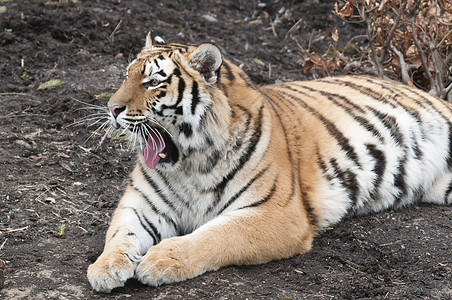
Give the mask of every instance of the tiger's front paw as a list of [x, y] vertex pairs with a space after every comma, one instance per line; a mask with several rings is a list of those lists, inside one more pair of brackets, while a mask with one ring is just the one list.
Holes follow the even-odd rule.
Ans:
[[109, 293], [114, 288], [123, 286], [128, 279], [133, 277], [137, 265], [136, 261], [140, 258], [131, 258], [135, 261], [132, 261], [126, 253], [118, 250], [118, 251], [107, 253], [102, 253], [100, 257], [91, 265], [88, 268], [87, 274], [89, 282], [94, 290], [101, 292]]
[[150, 248], [147, 253], [142, 259], [140, 264], [138, 265], [135, 276], [138, 280], [144, 284], [155, 286], [181, 281], [192, 278], [204, 272], [201, 264], [196, 263], [196, 257], [190, 254], [190, 246], [184, 243], [181, 237], [166, 239], [159, 244]]

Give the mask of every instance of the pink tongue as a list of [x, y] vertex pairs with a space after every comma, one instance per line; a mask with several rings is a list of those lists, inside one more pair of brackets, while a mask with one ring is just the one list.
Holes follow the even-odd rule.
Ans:
[[147, 140], [147, 142], [144, 151], [144, 159], [146, 164], [149, 168], [154, 169], [158, 162], [159, 162], [160, 158], [159, 154], [164, 150], [166, 145], [162, 136], [156, 129], [155, 131], [151, 131], [151, 132]]

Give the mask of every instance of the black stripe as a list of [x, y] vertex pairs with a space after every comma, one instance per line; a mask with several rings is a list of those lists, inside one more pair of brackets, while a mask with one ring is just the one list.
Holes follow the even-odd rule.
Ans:
[[276, 178], [272, 187], [266, 196], [262, 199], [251, 204], [240, 208], [241, 209], [256, 207], [260, 205], [265, 203], [272, 197], [276, 190], [276, 184], [277, 180]]
[[166, 91], [162, 91], [157, 95], [155, 96], [159, 99], [162, 98], [166, 96]]
[[157, 50], [153, 50], [152, 53], [154, 56], [159, 55], [163, 57], [162, 54], [168, 54], [169, 51], [164, 49], [155, 49]]
[[[289, 141], [287, 130], [278, 111], [276, 109], [275, 105], [283, 112], [288, 116], [288, 110], [282, 109], [280, 105], [274, 102], [270, 102], [272, 108], [279, 122], [284, 135], [286, 148], [287, 153], [290, 165], [294, 167], [291, 170], [291, 191], [288, 197], [288, 201], [291, 199], [295, 192], [295, 181], [294, 168], [298, 175], [297, 179], [299, 187], [301, 187], [300, 170], [299, 172], [300, 162], [300, 155], [297, 156], [297, 163], [294, 163], [294, 160]], [[302, 139], [296, 134], [299, 133], [294, 130], [290, 133], [295, 136], [296, 140]], [[294, 148], [298, 150], [298, 147]], [[290, 115], [289, 118], [290, 120]]]
[[[366, 81], [390, 92], [391, 93], [390, 98], [393, 101], [389, 101], [387, 96], [380, 93], [377, 93], [375, 89], [372, 89], [366, 86], [359, 85], [355, 83], [343, 80], [335, 79], [332, 83], [343, 84], [373, 98], [375, 100], [382, 103], [387, 104], [394, 108], [400, 107], [413, 117], [419, 123], [423, 123], [418, 112], [412, 108], [407, 107], [397, 100], [398, 97], [402, 96], [409, 97], [401, 91], [392, 89], [395, 87], [388, 84], [386, 85], [376, 81], [366, 78]], [[420, 102], [415, 99], [411, 99], [422, 107], [424, 107]]]
[[[155, 59], [154, 62], [157, 68], [161, 68], [160, 67], [158, 63], [158, 59]], [[162, 55], [161, 57], [163, 57]]]
[[183, 115], [183, 106], [178, 106], [177, 108], [176, 106], [174, 113], [178, 115]]
[[[241, 148], [244, 142], [244, 138], [246, 137], [246, 133], [248, 132], [252, 118], [252, 116], [250, 112], [244, 107], [240, 105], [235, 105], [235, 106], [231, 108], [237, 108], [241, 110], [245, 115], [245, 123], [243, 127], [244, 128], [241, 132], [237, 132], [236, 135], [236, 139], [235, 144], [232, 149], [232, 153], [237, 153]], [[234, 119], [237, 113], [236, 113], [234, 109], [232, 109], [232, 118]]]
[[333, 136], [335, 138], [338, 144], [345, 153], [348, 158], [354, 162], [357, 166], [361, 168], [361, 164], [356, 153], [354, 148], [350, 145], [349, 140], [335, 125], [334, 123], [329, 120], [316, 110], [303, 101], [299, 98], [297, 98], [292, 95], [285, 92], [281, 90], [277, 90], [276, 94], [277, 93], [283, 94], [288, 97], [292, 99], [297, 103], [307, 110], [324, 124], [325, 127], [332, 137]]
[[446, 204], [448, 204], [447, 201], [449, 197], [452, 192], [452, 180], [449, 184], [447, 189], [445, 193], [444, 199]]
[[[318, 92], [323, 96], [336, 105], [340, 107], [350, 116], [363, 127], [368, 131], [369, 131], [383, 143], [385, 142], [383, 137], [377, 128], [365, 118], [361, 116], [356, 115], [353, 110], [359, 111], [359, 112], [364, 114], [366, 113], [363, 108], [354, 103], [344, 96], [328, 92], [322, 90], [318, 90], [310, 87], [294, 84], [294, 86], [303, 88], [309, 91], [314, 92]], [[295, 92], [301, 93], [308, 97], [309, 96], [305, 93], [293, 88], [287, 84], [283, 84], [282, 86], [286, 87], [286, 88]], [[345, 105], [337, 100], [340, 99], [348, 105]]]
[[159, 175], [161, 180], [163, 180], [164, 185], [165, 183], [165, 188], [169, 191], [176, 197], [177, 197], [178, 202], [186, 207], [186, 209], [191, 209], [189, 204], [189, 200], [188, 199], [187, 200], [185, 195], [182, 195], [176, 191], [173, 187], [173, 184], [171, 184], [165, 174], [158, 170], [155, 170], [158, 175]]
[[374, 200], [378, 200], [379, 196], [378, 194], [378, 190], [383, 180], [383, 176], [386, 168], [386, 158], [383, 151], [379, 150], [376, 145], [372, 144], [367, 144], [365, 145], [370, 155], [373, 157], [374, 161], [374, 166], [372, 170], [375, 173], [376, 177], [374, 181], [374, 187], [371, 193], [371, 198]]
[[255, 121], [255, 125], [253, 131], [252, 136], [250, 140], [247, 144], [247, 149], [246, 147], [245, 152], [239, 159], [239, 161], [235, 168], [229, 171], [227, 175], [223, 177], [223, 180], [214, 188], [220, 196], [229, 182], [229, 181], [233, 179], [236, 174], [244, 167], [251, 157], [254, 152], [257, 145], [259, 143], [262, 132], [263, 105], [261, 107], [257, 117]]
[[[346, 106], [347, 105], [361, 113], [365, 113], [365, 111], [360, 106], [355, 103], [351, 101], [346, 97], [342, 95], [334, 93], [324, 91], [324, 90], [315, 89], [311, 87], [302, 85], [300, 82], [294, 82], [293, 85], [310, 91], [313, 92], [317, 92], [324, 96], [337, 105], [344, 108], [344, 109], [348, 111], [351, 109]], [[346, 105], [337, 101], [336, 99], [339, 99], [343, 101]], [[284, 84], [283, 86], [288, 86], [288, 84]]]
[[405, 146], [404, 139], [404, 137], [399, 128], [396, 118], [385, 113], [383, 113], [372, 107], [368, 106], [365, 107], [378, 118], [383, 125], [390, 133], [391, 137], [393, 137], [394, 141], [401, 146]]
[[172, 78], [174, 74], [175, 73], [172, 74], [165, 80], [168, 84], [169, 86], [171, 84]]
[[153, 244], [155, 245], [159, 243], [159, 239], [157, 237], [157, 231], [155, 227], [148, 221], [150, 220], [143, 220], [143, 219], [136, 209], [132, 207], [125, 207], [123, 208], [128, 208], [132, 210], [134, 212], [138, 219], [140, 223], [140, 224], [152, 238], [153, 240]]
[[180, 50], [184, 50], [184, 52], [188, 51], [189, 47], [189, 46], [177, 43], [173, 43], [169, 45], [172, 47]]
[[175, 68], [173, 72], [174, 75], [178, 77], [182, 76], [181, 75], [181, 73], [179, 69], [177, 68]]
[[449, 149], [447, 163], [450, 169], [451, 167], [452, 169], [452, 127], [450, 124], [449, 126]]
[[183, 94], [185, 89], [185, 81], [180, 77], [179, 76], [178, 91], [178, 96], [177, 101], [175, 105], [176, 106], [181, 102], [183, 98]]
[[357, 202], [359, 191], [359, 184], [356, 178], [357, 176], [349, 169], [343, 170], [340, 168], [336, 158], [331, 158], [329, 161], [333, 169], [334, 177], [338, 178], [342, 186], [346, 188], [348, 195], [352, 202], [351, 208], [355, 208]]
[[[398, 166], [397, 168], [398, 172], [394, 176], [394, 186], [399, 190], [399, 194], [397, 196], [395, 200], [396, 203], [400, 201], [406, 194], [408, 189], [405, 182], [405, 165], [407, 161], [408, 149], [409, 149], [404, 140], [404, 136], [401, 132], [396, 118], [395, 117], [379, 111], [373, 107], [367, 106], [365, 107], [376, 116], [389, 132], [392, 137], [397, 144], [404, 150], [404, 154], [398, 162]], [[417, 158], [419, 154], [419, 148], [415, 140], [412, 147], [414, 154], [413, 158]]]
[[141, 71], [141, 74], [144, 74], [147, 66], [147, 63], [144, 63]]
[[223, 60], [222, 65], [226, 69], [226, 73], [227, 79], [231, 82], [235, 80], [235, 77], [228, 62], [225, 60]]
[[217, 150], [213, 150], [207, 155], [205, 160], [204, 165], [200, 165], [199, 170], [198, 170], [200, 173], [207, 174], [211, 172], [219, 162], [221, 156], [221, 152]]
[[113, 234], [111, 237], [109, 241], [111, 241], [117, 234], [121, 228], [118, 228]]
[[[147, 173], [144, 169], [140, 163], [140, 170], [144, 177], [146, 181], [152, 188], [161, 199], [173, 212], [177, 214], [178, 210], [165, 194], [164, 194], [162, 189], [157, 184]], [[136, 186], [132, 185], [135, 190], [140, 193], [155, 213], [160, 215], [164, 218], [167, 223], [172, 225], [177, 232], [178, 227], [172, 217], [171, 217], [157, 208], [149, 197], [145, 194]]]
[[200, 103], [199, 93], [198, 89], [198, 85], [196, 81], [193, 81], [192, 92], [191, 109], [191, 114], [194, 115], [196, 110], [197, 105]]
[[192, 136], [193, 132], [193, 128], [192, 128], [191, 124], [190, 124], [186, 122], [182, 122], [179, 126], [179, 130], [188, 138]]
[[407, 192], [408, 192], [408, 188], [405, 181], [406, 171], [405, 172], [406, 156], [404, 159], [399, 162], [399, 166], [398, 168], [399, 172], [395, 176], [394, 182], [394, 186], [398, 188], [400, 192], [399, 193], [396, 197], [394, 201], [394, 205], [396, 206], [400, 203], [404, 196], [406, 196]]
[[[398, 93], [403, 95], [408, 98], [413, 99], [423, 108], [425, 108], [424, 104], [428, 104], [431, 109], [432, 109], [443, 118], [447, 124], [449, 129], [449, 148], [447, 162], [449, 168], [452, 168], [452, 123], [450, 118], [445, 116], [435, 105], [435, 104], [426, 97], [411, 88], [407, 88], [403, 90], [398, 89], [398, 86], [394, 87]], [[449, 102], [440, 100], [436, 101], [443, 106], [452, 114], [452, 108]], [[422, 99], [422, 101], [417, 100], [416, 97], [411, 97], [404, 92], [408, 91], [413, 94]]]
[[162, 77], [166, 77], [168, 75], [163, 71], [165, 70], [160, 70], [160, 71], [155, 74], [158, 74], [162, 76]]
[[161, 241], [161, 237], [160, 233], [150, 220], [143, 214], [143, 215], [144, 220], [146, 223], [150, 228], [154, 234], [156, 238], [155, 243], [157, 244]]
[[[301, 155], [299, 152], [300, 147], [299, 142], [302, 138], [297, 134], [297, 130], [293, 129], [291, 133], [295, 135], [295, 139], [297, 142], [297, 146], [294, 150], [296, 151], [297, 159], [296, 165], [293, 162], [292, 154], [288, 146], [288, 153], [290, 162], [292, 166], [295, 166], [295, 170], [297, 177], [296, 179], [298, 187], [301, 192], [301, 198], [303, 206], [307, 213], [307, 217], [312, 225], [317, 226], [318, 222], [318, 218], [314, 213], [313, 208], [310, 201], [308, 193], [305, 192], [301, 178], [300, 168], [301, 164]], [[289, 111], [293, 112], [290, 108], [292, 107], [286, 105], [287, 109], [282, 108], [280, 104], [282, 104], [286, 99], [281, 98], [279, 94], [274, 94], [275, 98], [281, 101], [280, 103], [276, 102], [265, 93], [261, 92], [261, 93], [265, 98], [268, 102], [279, 120], [284, 132], [286, 131], [282, 123], [280, 115], [275, 106], [277, 106], [281, 112], [283, 112], [288, 115]], [[287, 203], [290, 201], [295, 192], [295, 174], [292, 169], [291, 176], [291, 191], [287, 199]], [[290, 145], [286, 133], [286, 145]], [[292, 116], [295, 120], [299, 120], [298, 115]]]
[[250, 88], [255, 89], [254, 85], [253, 84], [249, 78], [245, 73], [241, 72], [240, 71], [239, 75], [243, 81], [244, 81], [246, 86]]
[[345, 78], [327, 78], [329, 79], [321, 80], [328, 83], [337, 84], [341, 86], [344, 86], [349, 87], [365, 95], [370, 97], [379, 102], [390, 105], [392, 108], [396, 108], [397, 106], [401, 106], [405, 108], [407, 108], [398, 103], [392, 103], [394, 102], [388, 100], [383, 94], [377, 92], [369, 87], [360, 85], [353, 82], [347, 81], [343, 79]]
[[317, 163], [319, 166], [322, 172], [322, 176], [327, 179], [330, 183], [336, 178], [331, 175], [327, 173], [329, 173], [329, 170], [326, 164], [326, 163], [321, 156], [317, 148]]
[[[222, 208], [218, 211], [217, 215], [219, 215], [225, 210], [244, 192], [258, 179], [267, 171], [269, 167], [267, 166], [266, 168], [262, 170], [257, 174], [245, 185], [235, 194], [227, 201], [225, 203]], [[208, 214], [214, 207], [215, 206], [211, 206], [207, 211]]]
[[[176, 208], [172, 202], [171, 200], [162, 193], [163, 189], [160, 187], [158, 185], [149, 175], [144, 168], [142, 164], [140, 164], [140, 170], [145, 180], [160, 197], [165, 204], [170, 207], [173, 211], [177, 212]], [[149, 201], [151, 206], [155, 212], [158, 212], [158, 210], [154, 205], [152, 201]], [[140, 193], [142, 192], [138, 190]], [[148, 200], [148, 198], [145, 199]]]

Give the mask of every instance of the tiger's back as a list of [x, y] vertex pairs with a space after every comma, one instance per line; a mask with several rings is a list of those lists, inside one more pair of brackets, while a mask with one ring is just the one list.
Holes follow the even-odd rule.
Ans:
[[421, 91], [396, 83], [368, 77], [342, 77], [255, 87], [241, 69], [224, 58], [217, 47], [207, 44], [197, 47], [178, 44], [165, 44], [161, 38], [148, 36], [145, 48], [128, 67], [128, 77], [108, 102], [111, 124], [128, 132], [137, 143], [138, 159], [124, 194], [119, 203], [107, 232], [104, 252], [88, 270], [88, 278], [94, 289], [105, 292], [122, 285], [131, 277], [153, 286], [184, 280], [232, 264], [255, 264], [288, 257], [310, 251], [316, 231], [349, 215], [377, 211], [390, 207], [400, 207], [417, 201], [450, 204], [452, 188], [452, 106]]
[[452, 108], [450, 104], [421, 91], [396, 83], [369, 77], [348, 76], [305, 82], [294, 82], [262, 87], [262, 92], [266, 94], [277, 119], [286, 120], [285, 134], [300, 142], [294, 146], [292, 151], [297, 158], [301, 183], [310, 189], [305, 191], [312, 203], [313, 214], [319, 218], [318, 223], [322, 227], [338, 221], [346, 214], [363, 213], [385, 209], [389, 207], [399, 207], [418, 201], [438, 203], [450, 203], [450, 194], [452, 190], [452, 176], [451, 172]]

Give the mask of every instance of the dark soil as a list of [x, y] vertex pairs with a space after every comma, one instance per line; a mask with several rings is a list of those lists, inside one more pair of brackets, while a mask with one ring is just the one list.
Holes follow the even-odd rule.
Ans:
[[[263, 1], [265, 8], [256, 1], [233, 0], [161, 1], [116, 0], [104, 1], [79, 1], [56, 7], [45, 7], [42, 1], [13, 0], [0, 2], [7, 10], [0, 14], [0, 98], [3, 112], [0, 116], [0, 259], [6, 262], [4, 272], [4, 287], [0, 291], [0, 298], [11, 299], [141, 299], [196, 299], [200, 298], [225, 299], [452, 299], [452, 207], [424, 205], [346, 220], [321, 234], [315, 241], [313, 249], [309, 254], [258, 266], [229, 267], [180, 283], [156, 288], [144, 286], [134, 281], [108, 295], [92, 292], [86, 277], [86, 269], [101, 252], [108, 223], [134, 162], [134, 155], [128, 151], [126, 144], [116, 139], [109, 139], [99, 148], [100, 136], [96, 135], [85, 142], [95, 128], [67, 127], [90, 112], [78, 100], [97, 105], [106, 104], [99, 94], [116, 90], [120, 85], [127, 62], [139, 52], [148, 31], [155, 30], [168, 41], [194, 43], [212, 42], [217, 44], [228, 58], [243, 68], [257, 84], [299, 79], [307, 79], [302, 70], [298, 43], [306, 47], [310, 39], [312, 51], [326, 50], [332, 28], [338, 26], [342, 44], [347, 42], [350, 37], [363, 32], [363, 28], [342, 23], [330, 14], [334, 1]], [[39, 83], [58, 78], [64, 82], [62, 86], [48, 90], [38, 90]]]

